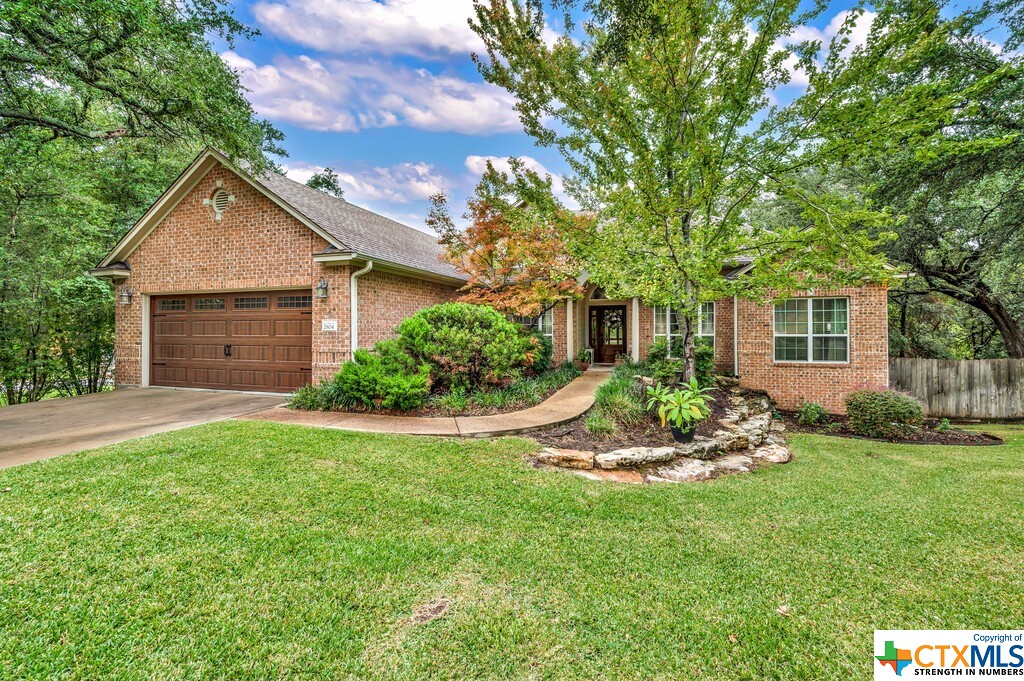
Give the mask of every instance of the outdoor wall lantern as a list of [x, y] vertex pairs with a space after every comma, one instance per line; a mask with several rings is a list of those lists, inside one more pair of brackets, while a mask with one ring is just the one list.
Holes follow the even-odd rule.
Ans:
[[324, 278], [320, 278], [317, 284], [314, 289], [315, 297], [321, 299], [327, 298], [328, 294], [329, 284]]
[[122, 287], [119, 292], [118, 296], [118, 300], [119, 304], [126, 305], [131, 305], [132, 299], [134, 292], [130, 287]]

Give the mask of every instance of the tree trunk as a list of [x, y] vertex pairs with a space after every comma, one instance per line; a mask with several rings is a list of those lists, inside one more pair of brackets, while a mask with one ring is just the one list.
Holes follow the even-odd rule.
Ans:
[[983, 290], [977, 292], [972, 301], [965, 301], [988, 316], [993, 322], [1002, 336], [1003, 344], [1008, 356], [1014, 358], [1024, 358], [1024, 331], [1003, 303], [989, 291]]

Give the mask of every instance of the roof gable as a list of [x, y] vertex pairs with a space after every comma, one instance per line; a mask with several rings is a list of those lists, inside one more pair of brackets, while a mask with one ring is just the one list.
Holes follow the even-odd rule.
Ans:
[[333, 251], [351, 254], [353, 258], [379, 259], [406, 269], [457, 280], [465, 280], [451, 265], [441, 259], [442, 247], [432, 236], [272, 172], [262, 177], [253, 176], [232, 164], [228, 158], [216, 150], [209, 147], [196, 158], [100, 263], [96, 271], [111, 267], [113, 263], [126, 260], [160, 223], [215, 166], [223, 165], [268, 198], [294, 218], [327, 241]]

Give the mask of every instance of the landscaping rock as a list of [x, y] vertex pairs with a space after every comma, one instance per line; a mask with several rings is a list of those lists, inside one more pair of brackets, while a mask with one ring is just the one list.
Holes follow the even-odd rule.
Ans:
[[739, 425], [740, 429], [747, 435], [751, 445], [756, 446], [762, 443], [768, 433], [771, 426], [772, 416], [770, 413], [761, 413], [748, 419]]
[[675, 450], [678, 456], [704, 460], [709, 460], [715, 457], [722, 449], [722, 445], [715, 439], [698, 436], [695, 437], [692, 443], [683, 443], [676, 445]]
[[594, 466], [594, 452], [568, 449], [547, 448], [537, 456], [537, 460], [541, 463], [565, 468], [584, 469], [592, 469]]
[[597, 466], [602, 469], [614, 469], [632, 467], [646, 464], [662, 462], [670, 460], [676, 456], [676, 451], [674, 447], [661, 447], [657, 448], [641, 447], [633, 447], [596, 455], [594, 460]]
[[724, 450], [733, 452], [748, 449], [750, 445], [750, 440], [748, 435], [740, 429], [729, 429], [727, 430], [718, 430], [714, 432], [713, 436], [721, 445]]
[[716, 466], [710, 462], [689, 458], [681, 458], [664, 467], [657, 468], [647, 476], [647, 482], [694, 482], [708, 480], [716, 474]]
[[573, 470], [572, 472], [592, 480], [633, 484], [642, 484], [645, 480], [644, 476], [639, 472], [631, 470], [609, 470], [593, 469], [591, 470]]
[[724, 376], [716, 376], [716, 380], [719, 385], [726, 388], [730, 388], [739, 386], [739, 379], [734, 377]]
[[789, 450], [780, 444], [768, 444], [757, 448], [749, 453], [752, 458], [765, 463], [786, 463], [790, 461], [792, 456]]
[[725, 456], [718, 459], [713, 462], [713, 466], [717, 471], [725, 473], [744, 473], [750, 471], [750, 467], [753, 463], [753, 459], [749, 456], [735, 454], [733, 455]]

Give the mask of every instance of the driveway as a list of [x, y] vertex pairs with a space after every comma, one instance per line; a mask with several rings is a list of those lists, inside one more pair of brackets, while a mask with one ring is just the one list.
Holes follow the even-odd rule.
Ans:
[[164, 389], [129, 388], [93, 395], [51, 400], [0, 408], [0, 469], [80, 450], [119, 442], [138, 437], [243, 415], [283, 404], [287, 396], [272, 396], [235, 393]]

